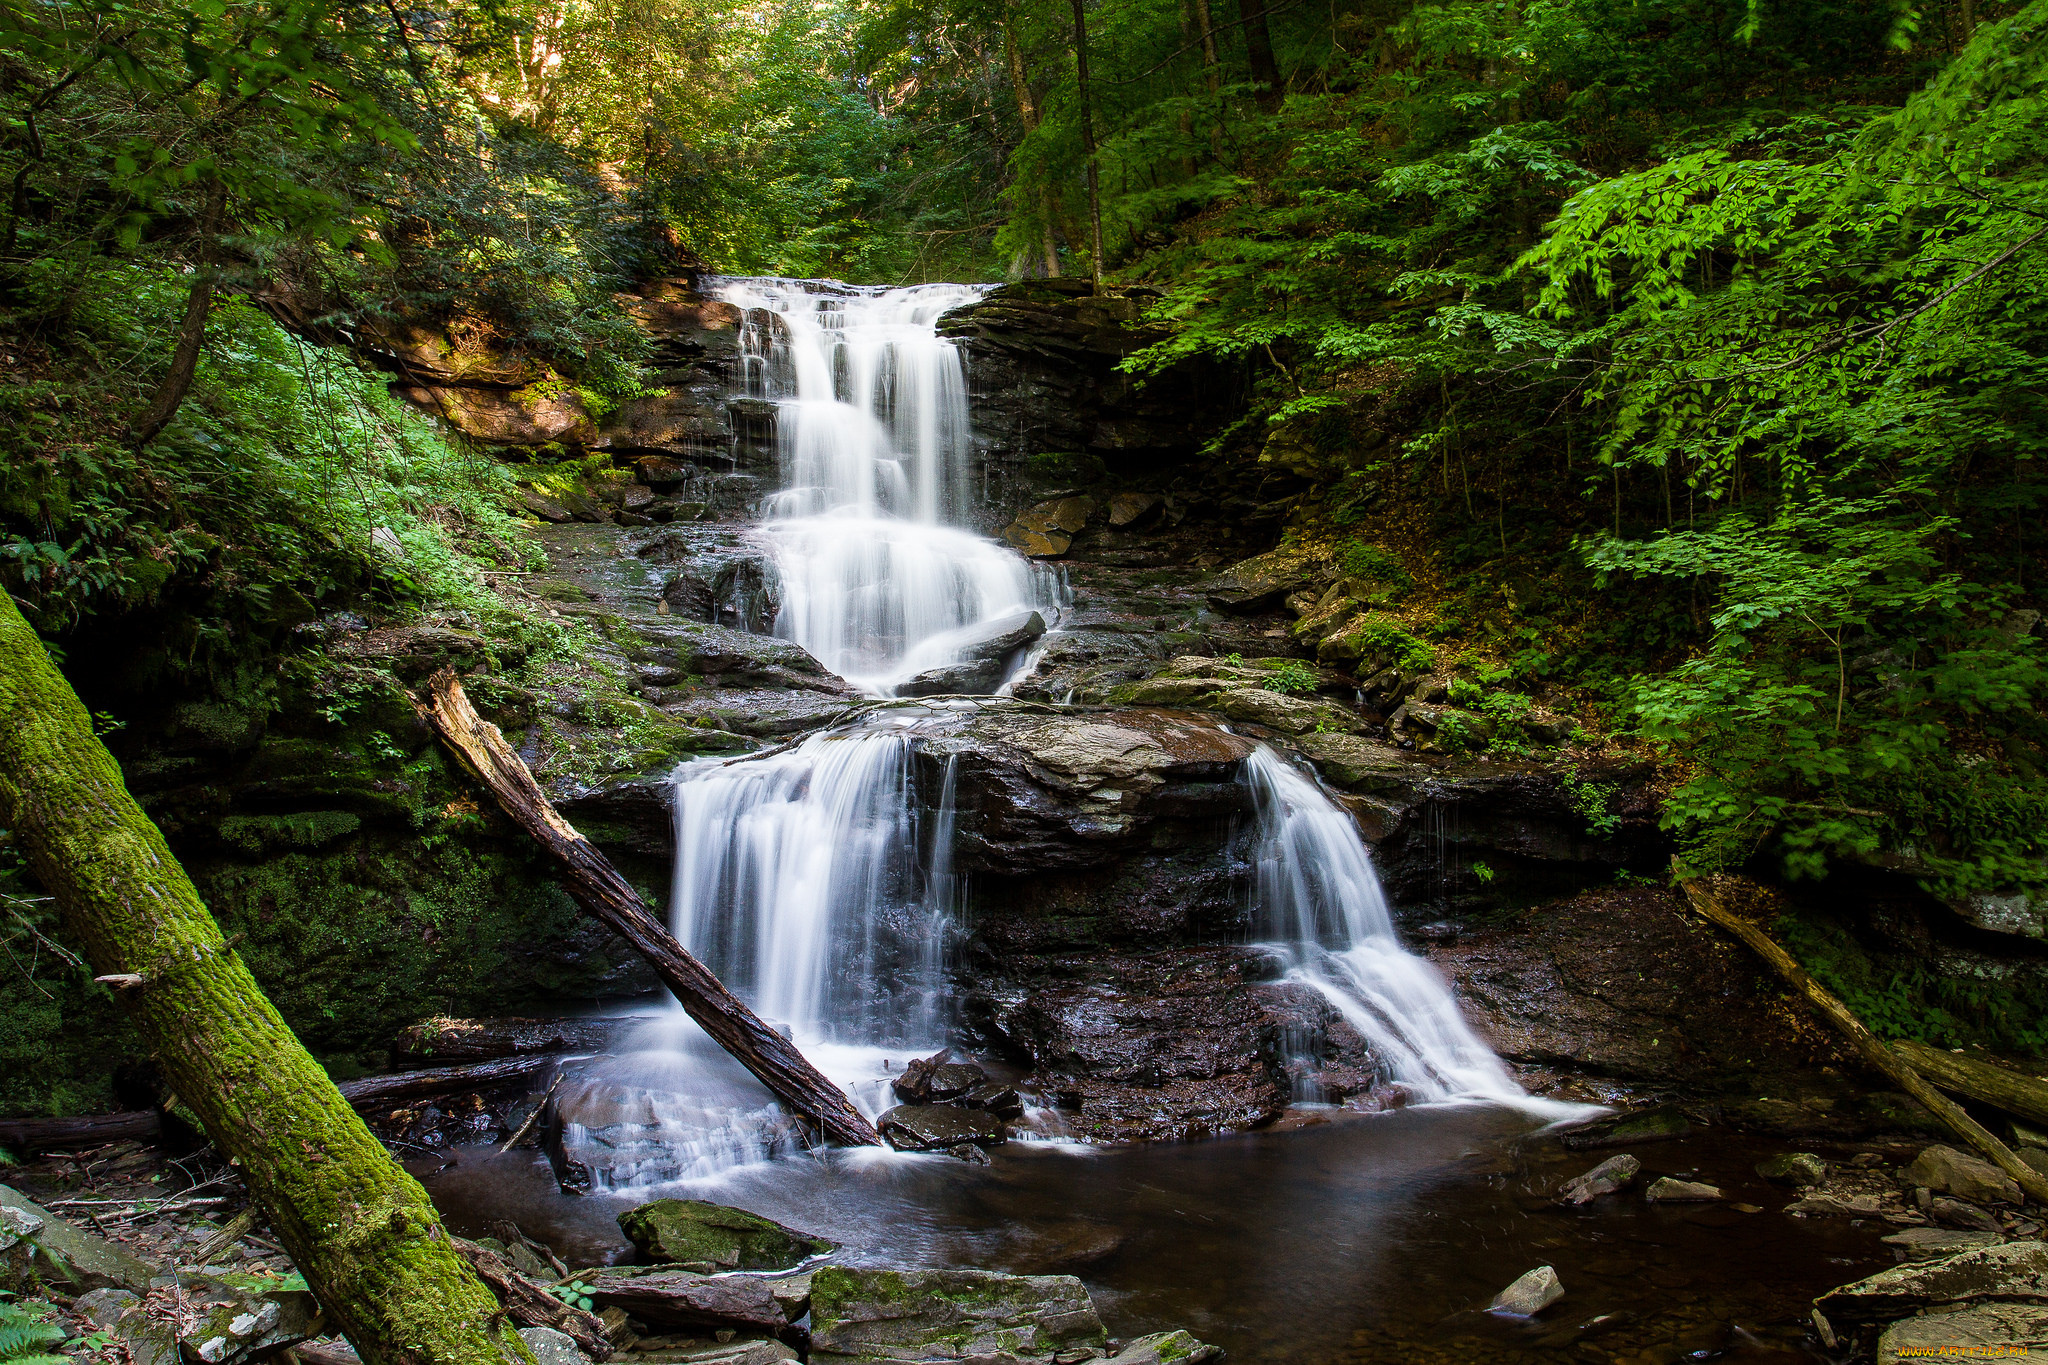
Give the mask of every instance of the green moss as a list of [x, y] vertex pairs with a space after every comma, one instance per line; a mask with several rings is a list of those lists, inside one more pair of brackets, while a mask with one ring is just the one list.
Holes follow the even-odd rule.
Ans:
[[231, 816], [220, 822], [219, 833], [224, 841], [252, 855], [283, 849], [316, 849], [361, 827], [361, 819], [353, 813], [344, 811], [312, 811], [285, 815], [253, 816]]

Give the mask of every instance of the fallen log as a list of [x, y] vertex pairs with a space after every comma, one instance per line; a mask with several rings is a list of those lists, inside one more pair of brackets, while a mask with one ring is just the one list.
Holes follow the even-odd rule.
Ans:
[[1915, 1041], [1901, 1040], [1891, 1043], [1892, 1050], [1941, 1089], [1993, 1107], [2036, 1124], [2048, 1125], [2048, 1082], [2003, 1067], [1934, 1048]]
[[421, 715], [471, 774], [489, 790], [502, 809], [562, 864], [568, 888], [585, 911], [617, 933], [652, 966], [694, 1021], [795, 1113], [817, 1125], [827, 1140], [854, 1146], [881, 1145], [880, 1135], [841, 1090], [815, 1069], [791, 1042], [772, 1029], [675, 940], [611, 863], [556, 812], [524, 763], [505, 741], [498, 728], [476, 715], [452, 669], [443, 669], [428, 680], [428, 702], [414, 701]]
[[[500, 1059], [472, 1065], [417, 1070], [350, 1081], [337, 1086], [343, 1098], [357, 1109], [388, 1103], [504, 1086], [530, 1079], [554, 1063], [550, 1054]], [[162, 1115], [155, 1109], [71, 1118], [0, 1120], [0, 1144], [31, 1150], [94, 1145], [126, 1138], [153, 1140], [162, 1132]]]
[[1902, 1056], [1873, 1035], [1841, 1000], [1810, 976], [1792, 955], [1755, 924], [1732, 912], [1700, 878], [1681, 879], [1680, 884], [1696, 913], [1738, 937], [1769, 964], [1819, 1011], [1865, 1060], [2011, 1177], [2034, 1203], [2048, 1205], [2048, 1178], [2022, 1161], [1995, 1136], [1927, 1082]]
[[125, 1139], [153, 1139], [161, 1130], [161, 1117], [154, 1109], [64, 1118], [0, 1119], [0, 1144], [27, 1150], [41, 1150], [70, 1147], [90, 1147]]
[[437, 1016], [402, 1030], [393, 1053], [394, 1061], [405, 1066], [447, 1066], [538, 1054], [584, 1054], [606, 1052], [615, 1037], [635, 1021], [629, 1017], [566, 1018], [556, 1019], [515, 1018], [460, 1019]]
[[451, 1238], [453, 1247], [471, 1266], [499, 1300], [503, 1313], [517, 1328], [544, 1327], [560, 1331], [571, 1337], [585, 1354], [597, 1361], [605, 1361], [614, 1351], [605, 1335], [602, 1322], [593, 1314], [559, 1299], [522, 1275], [489, 1249], [461, 1238]]
[[358, 1108], [395, 1101], [424, 1098], [462, 1091], [492, 1089], [533, 1078], [554, 1064], [555, 1058], [545, 1054], [501, 1059], [468, 1065], [416, 1070], [360, 1079], [339, 1085], [343, 1097]]

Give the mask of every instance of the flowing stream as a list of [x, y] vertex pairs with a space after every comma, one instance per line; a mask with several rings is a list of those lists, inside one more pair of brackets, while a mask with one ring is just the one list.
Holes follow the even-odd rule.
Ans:
[[[719, 294], [744, 309], [743, 356], [749, 394], [776, 400], [783, 487], [768, 499], [757, 530], [773, 554], [783, 606], [774, 629], [876, 697], [919, 670], [947, 664], [985, 623], [1030, 609], [1057, 616], [1059, 580], [1008, 549], [959, 526], [970, 482], [969, 405], [960, 354], [933, 327], [940, 313], [977, 295], [968, 285], [874, 291], [783, 279], [728, 280]], [[671, 913], [674, 934], [874, 1115], [889, 1104], [887, 1060], [937, 1050], [948, 1035], [946, 956], [959, 884], [952, 867], [954, 765], [936, 809], [919, 809], [911, 774], [920, 729], [937, 711], [917, 706], [882, 712], [759, 758], [686, 763], [674, 776], [675, 855]], [[1368, 1041], [1390, 1078], [1423, 1102], [1462, 1099], [1535, 1106], [1467, 1025], [1437, 971], [1403, 948], [1355, 822], [1308, 775], [1263, 746], [1245, 764], [1256, 817], [1253, 922], [1287, 962], [1290, 975], [1320, 991]], [[588, 1148], [595, 1184], [634, 1185], [709, 1176], [791, 1151], [792, 1133], [764, 1092], [678, 1013], [649, 1027], [640, 1053], [575, 1080], [565, 1092], [565, 1148]], [[590, 1130], [638, 1125], [636, 1142], [589, 1150]]]

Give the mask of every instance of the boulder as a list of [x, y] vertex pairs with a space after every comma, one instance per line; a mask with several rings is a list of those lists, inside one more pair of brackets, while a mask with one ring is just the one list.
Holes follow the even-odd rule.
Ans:
[[1497, 1295], [1489, 1305], [1488, 1311], [1519, 1316], [1532, 1316], [1563, 1297], [1566, 1292], [1554, 1269], [1546, 1265], [1525, 1273]]
[[1639, 1160], [1628, 1153], [1609, 1158], [1585, 1173], [1567, 1182], [1559, 1191], [1558, 1202], [1570, 1205], [1585, 1204], [1598, 1197], [1619, 1191], [1632, 1181], [1641, 1169]]
[[2023, 1357], [2048, 1340], [2048, 1303], [1986, 1303], [1955, 1311], [1916, 1316], [1891, 1324], [1879, 1338], [1875, 1356], [1876, 1365], [1902, 1365], [1902, 1361], [1927, 1358], [1992, 1358], [2002, 1356]]
[[1052, 557], [1064, 554], [1071, 544], [1073, 536], [1084, 527], [1095, 505], [1091, 498], [1070, 496], [1041, 503], [1019, 514], [1003, 534], [1006, 541], [1026, 555], [1032, 557]]
[[1814, 1306], [1832, 1321], [1888, 1321], [1930, 1305], [1989, 1300], [2048, 1299], [2048, 1246], [2039, 1241], [2022, 1241], [1961, 1253], [1938, 1261], [1906, 1263], [1829, 1292], [1816, 1300]]
[[2000, 1244], [2004, 1238], [1996, 1232], [1960, 1231], [1931, 1227], [1913, 1227], [1882, 1237], [1882, 1241], [1901, 1250], [1908, 1260], [1932, 1260]]
[[813, 1275], [810, 1361], [817, 1364], [958, 1359], [1005, 1354], [1041, 1358], [1072, 1348], [1106, 1348], [1106, 1332], [1084, 1286], [1072, 1276], [1020, 1276], [968, 1270], [897, 1271], [826, 1266]]
[[2021, 1193], [2018, 1184], [1992, 1163], [1944, 1145], [1937, 1144], [1923, 1149], [1901, 1176], [1907, 1183], [1975, 1202], [2021, 1203]]
[[1162, 500], [1158, 495], [1132, 492], [1114, 494], [1109, 501], [1109, 525], [1117, 529], [1136, 524], [1148, 518], [1162, 506]]
[[664, 1199], [618, 1214], [618, 1225], [647, 1262], [706, 1266], [719, 1270], [774, 1270], [791, 1268], [808, 1259], [835, 1250], [837, 1244], [788, 1227], [744, 1210], [697, 1200]]
[[559, 500], [531, 488], [520, 490], [519, 501], [524, 509], [540, 520], [556, 524], [570, 523], [578, 519], [575, 512]]
[[1693, 1132], [1692, 1122], [1676, 1106], [1664, 1105], [1620, 1115], [1565, 1132], [1560, 1140], [1567, 1149], [1590, 1150], [1677, 1139]]
[[[162, 1277], [145, 1298], [124, 1310], [110, 1329], [126, 1343], [133, 1365], [216, 1365], [236, 1365], [253, 1357], [267, 1356], [318, 1333], [323, 1317], [311, 1293], [304, 1290], [273, 1290], [252, 1294], [217, 1279]], [[179, 1306], [191, 1309], [189, 1313], [177, 1313]]]
[[920, 673], [895, 688], [897, 695], [906, 697], [958, 694], [988, 694], [1002, 683], [1018, 653], [1046, 632], [1046, 623], [1038, 611], [1023, 611], [989, 621], [950, 640], [956, 661]]
[[1827, 1178], [1827, 1165], [1821, 1158], [1812, 1154], [1795, 1152], [1777, 1155], [1757, 1164], [1755, 1170], [1760, 1177], [1773, 1183], [1801, 1188], [1821, 1185]]
[[28, 1267], [45, 1283], [72, 1296], [107, 1287], [140, 1293], [146, 1291], [157, 1270], [108, 1240], [82, 1230], [33, 1203], [11, 1187], [0, 1185], [0, 1248], [17, 1257], [20, 1247], [29, 1247]]
[[773, 1335], [785, 1331], [790, 1322], [783, 1302], [765, 1278], [743, 1275], [706, 1276], [686, 1271], [658, 1270], [652, 1273], [627, 1269], [586, 1273], [580, 1278], [591, 1287], [590, 1297], [601, 1307], [618, 1307], [633, 1317], [659, 1327], [701, 1330], [731, 1329]]
[[139, 1302], [139, 1295], [127, 1290], [110, 1288], [94, 1290], [78, 1297], [73, 1306], [73, 1313], [93, 1327], [103, 1329], [111, 1328], [121, 1315]]
[[1683, 1181], [1670, 1177], [1663, 1177], [1651, 1184], [1645, 1193], [1645, 1199], [1651, 1203], [1672, 1202], [1711, 1202], [1723, 1200], [1723, 1195], [1719, 1188], [1704, 1183]]
[[989, 1111], [941, 1105], [899, 1105], [883, 1113], [875, 1124], [886, 1140], [898, 1150], [915, 1151], [945, 1150], [960, 1144], [996, 1145], [1006, 1141], [1006, 1131], [1001, 1121]]

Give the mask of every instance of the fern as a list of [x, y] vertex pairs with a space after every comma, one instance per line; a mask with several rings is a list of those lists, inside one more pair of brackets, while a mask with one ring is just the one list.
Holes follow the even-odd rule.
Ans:
[[67, 1335], [62, 1329], [45, 1320], [40, 1311], [0, 1300], [0, 1365], [70, 1365], [65, 1357], [50, 1352], [47, 1348], [62, 1343]]

